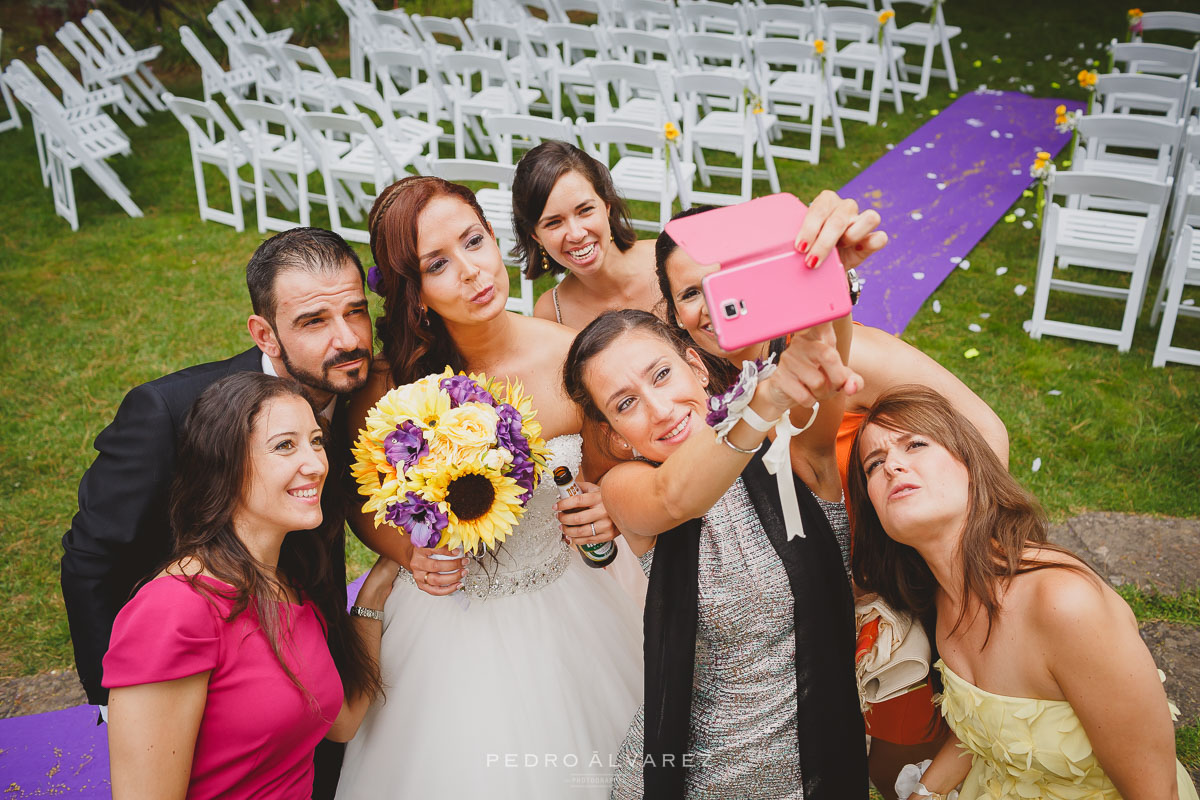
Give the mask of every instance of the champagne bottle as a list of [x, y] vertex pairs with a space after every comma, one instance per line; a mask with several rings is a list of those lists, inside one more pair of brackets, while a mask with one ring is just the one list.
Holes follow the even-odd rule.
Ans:
[[[595, 544], [580, 544], [579, 549], [584, 561], [588, 566], [595, 568], [602, 568], [612, 563], [617, 555], [617, 547], [614, 541], [609, 541]], [[570, 470], [564, 466], [558, 466], [553, 471], [553, 475], [560, 497], [566, 498], [575, 495], [584, 494], [582, 490], [575, 481]]]

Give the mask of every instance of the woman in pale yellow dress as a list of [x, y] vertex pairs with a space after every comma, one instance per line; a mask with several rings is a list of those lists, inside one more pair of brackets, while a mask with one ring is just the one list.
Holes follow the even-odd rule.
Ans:
[[974, 427], [937, 394], [923, 387], [901, 386], [882, 395], [869, 411], [851, 449], [850, 494], [855, 522], [854, 577], [858, 587], [877, 592], [894, 607], [914, 613], [924, 623], [939, 658], [942, 714], [954, 734], [926, 769], [910, 799], [943, 797], [961, 784], [959, 800], [1018, 798], [1129, 800], [1197, 800], [1196, 790], [1175, 756], [1172, 713], [1158, 672], [1127, 604], [1074, 554], [1046, 542], [1045, 519], [1036, 501], [1007, 472]]

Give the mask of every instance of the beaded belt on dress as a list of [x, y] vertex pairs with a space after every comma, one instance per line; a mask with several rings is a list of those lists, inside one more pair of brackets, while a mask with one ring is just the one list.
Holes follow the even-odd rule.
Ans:
[[[478, 563], [472, 564], [463, 585], [463, 590], [472, 597], [483, 599], [535, 592], [551, 584], [559, 578], [570, 564], [571, 548], [562, 543], [545, 561], [538, 565], [519, 570], [489, 575], [488, 570]], [[403, 568], [399, 574], [399, 580], [415, 587], [416, 583], [411, 573]]]

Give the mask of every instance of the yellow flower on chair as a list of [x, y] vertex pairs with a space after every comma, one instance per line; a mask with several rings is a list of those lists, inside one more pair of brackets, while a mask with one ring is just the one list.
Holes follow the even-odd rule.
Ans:
[[879, 14], [878, 18], [880, 25], [885, 25], [887, 22], [895, 17], [895, 12], [889, 9], [883, 11]]
[[667, 122], [664, 126], [664, 135], [667, 140], [671, 142], [675, 141], [680, 136], [680, 131], [673, 122]]
[[819, 55], [823, 55], [825, 51], [825, 42], [821, 39], [817, 39], [812, 42], [813, 50]]

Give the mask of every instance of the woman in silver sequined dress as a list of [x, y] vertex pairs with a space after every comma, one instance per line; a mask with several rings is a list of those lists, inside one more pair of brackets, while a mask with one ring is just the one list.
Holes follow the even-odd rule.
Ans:
[[[635, 605], [607, 573], [587, 567], [565, 542], [552, 508], [558, 496], [551, 480], [543, 480], [534, 492], [522, 520], [500, 550], [479, 559], [438, 561], [391, 527], [376, 529], [363, 514], [353, 524], [366, 543], [405, 566], [386, 604], [380, 662], [387, 698], [372, 707], [347, 752], [336, 797], [345, 798], [592, 798], [606, 796], [617, 749], [641, 698], [640, 626]], [[553, 456], [551, 463], [580, 473], [582, 416], [562, 392], [560, 373], [573, 333], [552, 322], [506, 312], [508, 277], [497, 244], [471, 190], [435, 178], [410, 176], [383, 191], [370, 214], [371, 246], [378, 267], [374, 287], [384, 296], [384, 314], [378, 324], [384, 355], [352, 409], [358, 421], [385, 391], [447, 366], [520, 383], [531, 400]], [[588, 533], [583, 542], [611, 539], [614, 533], [601, 504], [592, 503], [577, 515], [567, 534]]]
[[842, 496], [829, 433], [795, 469], [807, 479], [796, 486], [804, 535], [787, 537], [778, 490], [755, 451], [763, 441], [762, 422], [821, 403], [821, 415], [840, 417], [841, 396], [856, 391], [862, 380], [844, 365], [831, 324], [797, 333], [782, 353], [778, 370], [759, 384], [748, 405], [760, 418], [754, 428], [743, 418], [720, 440], [705, 423], [707, 372], [696, 351], [685, 347], [660, 320], [641, 311], [603, 314], [575, 339], [564, 370], [567, 393], [612, 434], [615, 444], [642, 457], [616, 465], [601, 481], [607, 509], [650, 573], [645, 622], [646, 703], [633, 722], [619, 756], [612, 797], [625, 798], [866, 798], [867, 790], [865, 741], [853, 675], [853, 603], [841, 551], [827, 516], [845, 533], [845, 507], [828, 499]]

